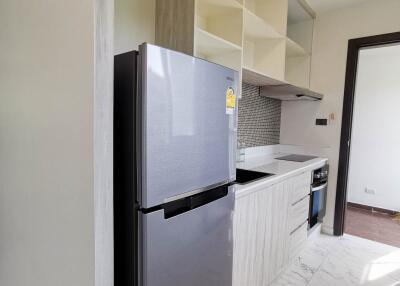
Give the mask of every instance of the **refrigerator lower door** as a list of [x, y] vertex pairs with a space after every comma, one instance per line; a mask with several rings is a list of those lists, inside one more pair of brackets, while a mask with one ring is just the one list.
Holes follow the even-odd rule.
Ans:
[[167, 218], [164, 210], [142, 215], [143, 234], [143, 286], [232, 286], [232, 254], [233, 250], [232, 231], [232, 221], [234, 206], [234, 193], [229, 191], [226, 196], [186, 212]]

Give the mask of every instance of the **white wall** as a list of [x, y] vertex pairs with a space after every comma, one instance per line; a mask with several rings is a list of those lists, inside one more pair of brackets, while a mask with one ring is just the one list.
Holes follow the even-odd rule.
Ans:
[[[321, 103], [307, 102], [285, 102], [282, 107], [281, 143], [286, 144], [326, 147], [331, 147], [327, 155], [330, 161], [330, 183], [328, 193], [327, 212], [324, 225], [324, 231], [332, 231], [334, 216], [338, 160], [344, 85], [348, 39], [399, 31], [400, 31], [399, 13], [400, 9], [400, 0], [382, 0], [378, 1], [370, 0], [358, 5], [324, 14], [318, 15], [315, 25], [311, 79], [311, 87], [325, 94], [325, 98]], [[336, 119], [328, 127], [315, 126], [315, 118], [322, 116], [326, 117], [332, 112], [336, 115]]]
[[[355, 96], [355, 101], [353, 121], [348, 187], [348, 201], [392, 210], [400, 211], [400, 178], [399, 174], [400, 150], [400, 121], [399, 117], [400, 97], [400, 45], [360, 50]], [[376, 191], [374, 195], [365, 193], [366, 188]]]
[[115, 0], [115, 12], [114, 43], [114, 48], [115, 54], [119, 54], [133, 50], [137, 50], [138, 45], [142, 44], [143, 42], [154, 43], [155, 39], [155, 0]]
[[[102, 264], [94, 252], [106, 248], [110, 249], [109, 240], [112, 235], [112, 215], [102, 213], [107, 219], [103, 227], [102, 243], [95, 246], [95, 235], [98, 231], [95, 219], [95, 205], [100, 203], [107, 204], [95, 189], [95, 178], [101, 175], [106, 176], [104, 180], [112, 183], [112, 175], [101, 173], [94, 162], [101, 163], [112, 158], [112, 152], [104, 147], [103, 158], [97, 158], [97, 152], [105, 146], [94, 150], [94, 125], [101, 127], [105, 122], [98, 122], [96, 106], [99, 102], [106, 103], [113, 96], [106, 92], [107, 100], [98, 97], [95, 88], [95, 79], [102, 72], [97, 60], [109, 57], [107, 50], [112, 33], [100, 48], [95, 42], [95, 34], [100, 37], [105, 27], [95, 27], [97, 13], [102, 14], [101, 10], [112, 7], [113, 2], [109, 1], [107, 5], [101, 0], [80, 0], [58, 1], [36, 0], [32, 1], [14, 0], [2, 0], [0, 4], [0, 223], [0, 285], [13, 286], [95, 285], [95, 269], [102, 269]], [[102, 114], [107, 121], [112, 106], [104, 105]], [[112, 196], [112, 189], [108, 188], [109, 184], [101, 190]], [[109, 251], [100, 258], [110, 260]], [[107, 268], [105, 275], [110, 282], [110, 272]], [[97, 211], [105, 209], [98, 205]], [[97, 280], [96, 285], [105, 285]]]

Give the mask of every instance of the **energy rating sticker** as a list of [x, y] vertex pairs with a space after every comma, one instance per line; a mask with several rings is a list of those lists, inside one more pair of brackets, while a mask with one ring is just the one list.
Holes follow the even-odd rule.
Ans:
[[228, 87], [226, 91], [226, 114], [233, 114], [233, 112], [236, 106], [236, 97], [234, 89], [232, 87]]

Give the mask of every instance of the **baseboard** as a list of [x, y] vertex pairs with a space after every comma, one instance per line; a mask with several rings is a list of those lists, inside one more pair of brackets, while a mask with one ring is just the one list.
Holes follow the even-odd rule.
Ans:
[[321, 227], [321, 232], [325, 234], [332, 235], [334, 235], [334, 230], [332, 226], [329, 226], [323, 223]]
[[393, 215], [397, 214], [397, 212], [395, 211], [382, 208], [375, 207], [361, 204], [349, 202], [347, 202], [347, 206], [349, 207], [361, 209], [366, 210], [372, 212], [376, 212], [384, 214]]

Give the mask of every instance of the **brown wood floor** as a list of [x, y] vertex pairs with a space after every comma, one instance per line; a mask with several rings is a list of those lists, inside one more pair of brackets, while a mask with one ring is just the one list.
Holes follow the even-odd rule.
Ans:
[[394, 221], [391, 215], [373, 212], [366, 210], [358, 208], [348, 206], [347, 209], [346, 214], [345, 233], [382, 243], [390, 245], [397, 247], [400, 247], [400, 222]]

